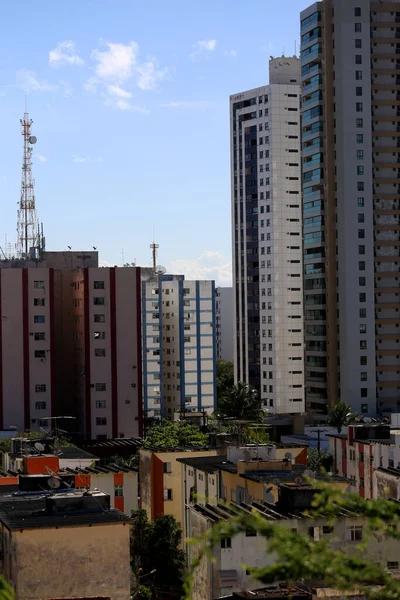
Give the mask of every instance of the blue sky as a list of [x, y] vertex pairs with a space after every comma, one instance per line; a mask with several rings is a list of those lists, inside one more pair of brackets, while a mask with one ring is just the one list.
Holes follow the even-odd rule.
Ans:
[[0, 246], [15, 241], [16, 213], [20, 190], [22, 146], [18, 120], [23, 116], [25, 93], [38, 142], [33, 153], [37, 211], [44, 224], [48, 250], [97, 248], [104, 264], [121, 264], [122, 260], [149, 265], [153, 231], [160, 246], [159, 261], [171, 271], [184, 272], [187, 277], [214, 278], [223, 286], [230, 283], [231, 258], [228, 95], [268, 83], [268, 56], [294, 53], [294, 42], [299, 39], [299, 12], [311, 3], [306, 0], [254, 0], [250, 3], [236, 0], [59, 0], [20, 0], [1, 2], [0, 71], [0, 187], [1, 207]]

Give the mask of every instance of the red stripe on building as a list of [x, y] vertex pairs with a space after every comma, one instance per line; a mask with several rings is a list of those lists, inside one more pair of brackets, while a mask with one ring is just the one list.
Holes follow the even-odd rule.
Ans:
[[90, 357], [90, 324], [89, 315], [90, 317], [89, 308], [89, 275], [88, 268], [83, 268], [84, 288], [84, 337], [85, 349], [84, 353], [85, 359], [85, 434], [86, 438], [91, 439], [91, 380]]
[[4, 425], [3, 410], [3, 373], [2, 352], [2, 285], [1, 287], [2, 279], [2, 272], [0, 268], [0, 429], [3, 429]]
[[110, 319], [111, 341], [111, 390], [112, 412], [112, 437], [114, 438], [118, 437], [118, 384], [117, 361], [117, 333], [116, 310], [116, 270], [115, 267], [110, 269]]
[[141, 316], [141, 269], [137, 267], [136, 270], [136, 301], [137, 323], [137, 370], [137, 387], [138, 409], [138, 416], [139, 436], [143, 437], [143, 427], [142, 382], [142, 342], [141, 325], [142, 321]]
[[55, 313], [54, 302], [55, 298], [54, 285], [54, 268], [49, 268], [49, 291], [50, 295], [49, 300], [50, 324], [50, 369], [51, 391], [51, 416], [55, 416], [56, 412], [56, 387], [55, 364], [55, 355], [56, 351], [55, 346]]
[[370, 497], [372, 500], [373, 496], [373, 448], [371, 444], [370, 446]]
[[30, 360], [29, 327], [29, 311], [28, 288], [28, 269], [22, 269], [22, 303], [23, 313], [22, 317], [23, 323], [23, 355], [24, 389], [24, 424], [25, 430], [29, 430], [30, 428]]

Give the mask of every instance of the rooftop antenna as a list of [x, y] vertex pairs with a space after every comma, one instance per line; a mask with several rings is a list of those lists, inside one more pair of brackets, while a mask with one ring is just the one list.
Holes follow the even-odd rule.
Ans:
[[295, 39], [294, 41], [294, 54], [296, 58], [297, 56], [297, 44]]
[[159, 248], [159, 244], [156, 244], [154, 241], [150, 246], [150, 247], [152, 250], [152, 265], [154, 273], [156, 273], [157, 269], [157, 249]]
[[18, 213], [16, 250], [19, 257], [24, 259], [31, 258], [38, 258], [43, 250], [43, 236], [41, 235], [37, 218], [35, 204], [35, 193], [34, 186], [35, 182], [32, 176], [32, 158], [33, 146], [37, 143], [37, 138], [31, 132], [31, 127], [33, 122], [29, 117], [27, 106], [27, 99], [25, 95], [25, 111], [23, 119], [20, 120], [21, 126], [21, 132], [24, 139], [24, 146], [22, 166], [21, 191]]

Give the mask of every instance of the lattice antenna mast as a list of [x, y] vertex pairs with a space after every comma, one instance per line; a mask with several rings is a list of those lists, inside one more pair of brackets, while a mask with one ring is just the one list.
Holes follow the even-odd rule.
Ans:
[[156, 244], [154, 241], [150, 246], [150, 247], [152, 250], [152, 256], [153, 268], [155, 274], [157, 271], [157, 249], [159, 248], [159, 244]]
[[[36, 215], [35, 202], [34, 180], [32, 176], [32, 158], [33, 146], [36, 142], [37, 138], [31, 134], [31, 127], [33, 122], [30, 118], [26, 108], [24, 118], [20, 120], [21, 126], [21, 130], [24, 140], [24, 150], [22, 166], [21, 193], [18, 213], [17, 236], [17, 253], [20, 258], [36, 258], [42, 246], [42, 237]], [[33, 250], [34, 256], [31, 255]]]

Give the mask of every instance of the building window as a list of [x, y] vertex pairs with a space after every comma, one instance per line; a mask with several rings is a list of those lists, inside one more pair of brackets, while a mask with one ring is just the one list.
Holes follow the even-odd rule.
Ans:
[[367, 356], [360, 356], [360, 365], [362, 366], [366, 366], [367, 364]]
[[358, 160], [362, 160], [364, 158], [364, 154], [363, 150], [357, 150], [357, 158]]
[[184, 343], [190, 343], [191, 341], [191, 336], [184, 336]]
[[106, 407], [106, 401], [104, 400], [97, 400], [95, 404], [97, 410], [98, 409], [105, 409]]
[[106, 383], [95, 383], [95, 391], [98, 392], [102, 392], [106, 391]]
[[46, 410], [46, 402], [36, 402], [35, 405], [35, 410]]
[[[356, 127], [358, 128], [362, 128], [363, 126], [363, 118], [357, 118], [356, 121]], [[357, 137], [357, 143], [362, 143], [358, 141], [358, 135]]]
[[361, 413], [365, 414], [366, 413], [368, 412], [368, 404], [361, 404]]
[[35, 358], [41, 359], [45, 359], [46, 356], [45, 351], [46, 350], [35, 350], [34, 355]]
[[45, 393], [47, 388], [46, 384], [36, 384], [35, 387], [35, 393]]
[[365, 245], [359, 245], [358, 247], [358, 251], [359, 255], [365, 255]]
[[355, 7], [354, 12], [354, 16], [357, 17], [361, 17], [361, 7]]
[[365, 261], [359, 261], [358, 266], [359, 270], [364, 271], [366, 267], [366, 265]]
[[168, 488], [165, 488], [164, 491], [164, 500], [173, 500], [173, 493], [172, 489]]
[[34, 315], [34, 323], [36, 324], [40, 324], [45, 323], [45, 316], [43, 315]]
[[363, 103], [361, 102], [357, 102], [356, 105], [356, 112], [363, 112]]
[[359, 314], [360, 318], [366, 318], [367, 314], [366, 316], [366, 309], [364, 308], [360, 308], [359, 310]]
[[[356, 33], [360, 33], [362, 30], [361, 24], [362, 23], [359, 22], [355, 23], [355, 31]], [[361, 64], [360, 62], [359, 64]]]
[[357, 182], [357, 190], [360, 191], [364, 191], [364, 182]]
[[366, 324], [360, 324], [359, 328], [360, 330], [360, 334], [366, 334], [367, 332], [367, 328]]
[[366, 350], [367, 348], [367, 341], [365, 340], [360, 340], [360, 350]]
[[94, 314], [94, 322], [97, 323], [104, 323], [105, 321], [105, 315], [103, 314]]
[[45, 282], [43, 281], [34, 281], [34, 289], [44, 289], [45, 285]]
[[44, 341], [45, 339], [45, 333], [43, 332], [35, 332], [34, 335], [34, 341]]
[[363, 537], [363, 527], [361, 526], [348, 526], [346, 532], [346, 537], [347, 541], [355, 542], [359, 542], [362, 541]]
[[257, 531], [252, 528], [248, 528], [250, 529], [246, 529], [245, 534], [246, 537], [256, 537], [257, 535]]
[[355, 72], [356, 78], [355, 76], [356, 80], [362, 80], [362, 71], [360, 70], [356, 70]]
[[231, 538], [229, 537], [224, 537], [226, 538], [222, 538], [220, 543], [221, 547], [221, 549], [226, 549], [231, 548]]
[[105, 285], [104, 286], [104, 281], [94, 281], [93, 284], [93, 288], [96, 289], [104, 289]]
[[192, 397], [190, 396], [185, 396], [185, 404], [190, 404], [192, 401]]
[[363, 381], [367, 381], [367, 372], [361, 372], [360, 375], [360, 380]]
[[95, 331], [94, 334], [94, 339], [100, 339], [104, 340], [105, 338], [105, 332], [103, 331]]
[[362, 48], [362, 42], [361, 38], [356, 38], [355, 41], [355, 48]]
[[399, 562], [397, 561], [387, 561], [387, 569], [391, 571], [400, 569], [399, 568]]
[[360, 165], [361, 166], [357, 166], [357, 175], [362, 175], [360, 176], [364, 175], [364, 167]]
[[364, 239], [365, 237], [365, 230], [363, 229], [358, 229], [358, 238], [360, 239]]
[[96, 420], [96, 425], [99, 426], [106, 426], [107, 424], [107, 418], [105, 417], [97, 417]]
[[357, 206], [360, 207], [364, 207], [364, 197], [358, 197], [357, 200]]
[[171, 467], [171, 463], [170, 462], [166, 462], [164, 463], [163, 464], [163, 472], [166, 473], [171, 473], [172, 471]]
[[96, 348], [94, 353], [96, 357], [105, 357], [106, 355], [106, 350], [103, 348]]
[[118, 497], [121, 498], [124, 496], [123, 491], [123, 486], [121, 485], [117, 485], [115, 486], [114, 487], [114, 497]]
[[365, 286], [366, 284], [366, 278], [364, 277], [359, 277], [359, 286]]
[[104, 306], [105, 304], [105, 298], [103, 297], [94, 297], [93, 300], [93, 304], [95, 305], [99, 305]]
[[[368, 396], [368, 392], [367, 388], [361, 388], [360, 390], [360, 394], [362, 398], [364, 398]], [[360, 459], [361, 461], [361, 458]]]
[[34, 306], [45, 306], [45, 298], [34, 298]]

